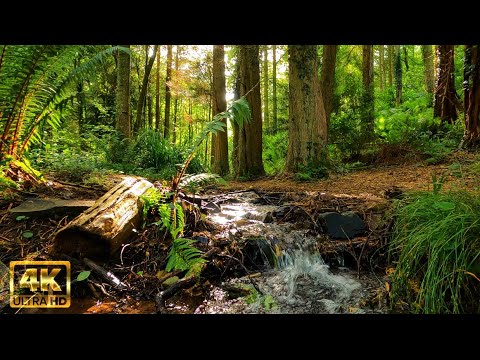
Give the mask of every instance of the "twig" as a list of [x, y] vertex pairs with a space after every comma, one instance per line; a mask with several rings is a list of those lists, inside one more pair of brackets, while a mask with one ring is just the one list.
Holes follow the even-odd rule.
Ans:
[[83, 258], [84, 263], [97, 273], [115, 288], [118, 289], [125, 290], [129, 287], [128, 286], [120, 281], [114, 274], [106, 270], [89, 259], [87, 258]]

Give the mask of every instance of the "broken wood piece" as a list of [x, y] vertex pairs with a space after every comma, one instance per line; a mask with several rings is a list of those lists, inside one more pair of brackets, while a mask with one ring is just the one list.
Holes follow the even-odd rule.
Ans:
[[128, 288], [128, 286], [120, 281], [114, 274], [109, 271], [108, 271], [91, 260], [87, 258], [84, 258], [83, 260], [85, 264], [89, 267], [104, 279], [115, 288], [117, 289], [124, 290]]
[[64, 254], [75, 256], [104, 259], [116, 252], [123, 244], [127, 243], [133, 231], [141, 225], [143, 206], [143, 202], [139, 197], [154, 185], [143, 178], [127, 177], [96, 201], [95, 204], [56, 233], [53, 250], [58, 255]]
[[69, 214], [73, 215], [77, 215], [92, 206], [96, 202], [93, 200], [72, 200], [56, 199], [52, 198], [48, 199], [33, 198], [25, 201], [17, 207], [10, 209], [11, 216], [17, 216], [42, 217], [56, 215], [65, 215]]

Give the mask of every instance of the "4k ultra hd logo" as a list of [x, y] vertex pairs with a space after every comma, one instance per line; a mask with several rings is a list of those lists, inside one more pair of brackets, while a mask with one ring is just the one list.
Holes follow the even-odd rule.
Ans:
[[69, 261], [11, 261], [10, 265], [10, 306], [13, 308], [66, 308], [70, 307], [70, 282], [71, 270]]

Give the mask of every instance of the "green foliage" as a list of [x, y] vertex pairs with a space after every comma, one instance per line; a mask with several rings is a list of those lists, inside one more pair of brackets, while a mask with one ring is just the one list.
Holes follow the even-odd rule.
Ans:
[[265, 134], [263, 137], [263, 161], [265, 170], [268, 175], [274, 175], [279, 174], [284, 170], [287, 155], [288, 145], [288, 131], [279, 131], [274, 134]]
[[92, 271], [83, 271], [79, 273], [77, 277], [77, 281], [83, 281], [85, 280], [90, 276], [91, 272]]
[[[1, 48], [0, 76], [2, 80], [0, 84], [0, 129], [3, 133], [0, 145], [0, 161], [5, 159], [6, 154], [12, 156], [14, 161], [19, 161], [15, 165], [25, 171], [36, 175], [27, 163], [25, 167], [19, 164], [26, 164], [23, 155], [33, 143], [40, 143], [40, 130], [45, 128], [57, 129], [60, 125], [64, 113], [71, 103], [76, 91], [76, 85], [79, 81], [94, 75], [97, 67], [116, 51], [121, 49], [117, 47], [109, 47], [92, 55], [88, 51], [91, 47], [86, 46], [42, 45], [16, 45], [8, 46], [4, 44]], [[72, 65], [81, 58], [83, 62], [72, 69]]]
[[477, 196], [461, 191], [445, 193], [440, 193], [438, 187], [436, 193], [415, 193], [396, 203], [394, 214], [396, 218], [390, 249], [391, 255], [397, 257], [396, 268], [393, 277], [392, 295], [394, 303], [399, 299], [407, 299], [412, 305], [412, 311], [422, 313], [451, 313], [480, 312], [478, 305], [478, 283], [480, 259], [480, 201]]
[[166, 231], [172, 236], [172, 243], [167, 257], [168, 259], [166, 267], [166, 271], [176, 270], [183, 271], [188, 270], [187, 276], [190, 273], [199, 273], [201, 266], [205, 261], [201, 256], [202, 252], [193, 246], [196, 240], [181, 238], [185, 224], [185, 217], [181, 204], [169, 201], [173, 193], [169, 192], [163, 192], [155, 188], [150, 188], [140, 197], [144, 202], [143, 214], [145, 219], [149, 212], [154, 211], [161, 219], [153, 224]]
[[195, 193], [202, 187], [209, 185], [218, 184], [225, 185], [226, 181], [223, 178], [216, 174], [201, 173], [199, 174], [188, 174], [184, 175], [179, 185], [179, 189], [185, 188], [184, 189], [191, 193]]
[[32, 238], [34, 234], [32, 234], [34, 233], [30, 231], [26, 231], [22, 233], [22, 236], [27, 239]]

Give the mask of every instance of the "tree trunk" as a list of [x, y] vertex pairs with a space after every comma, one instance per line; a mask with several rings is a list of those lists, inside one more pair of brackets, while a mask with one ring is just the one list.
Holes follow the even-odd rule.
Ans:
[[[231, 123], [233, 131], [233, 136], [232, 159], [232, 164], [234, 171], [237, 171], [239, 164], [238, 158], [239, 156], [238, 146], [239, 144], [239, 135], [240, 131], [239, 127], [237, 123], [232, 121]], [[241, 47], [237, 46], [236, 51], [237, 60], [235, 64], [235, 74], [234, 72], [235, 79], [234, 96], [234, 100], [240, 99], [240, 56], [239, 52]]]
[[392, 88], [393, 84], [393, 47], [392, 45], [388, 45], [388, 82], [389, 88]]
[[457, 101], [454, 80], [454, 45], [438, 45], [437, 47], [438, 67], [435, 90], [434, 101], [434, 117], [440, 117], [442, 122], [453, 123], [457, 118], [456, 103]]
[[[130, 54], [119, 50], [118, 57], [117, 82], [116, 101], [116, 127], [119, 132], [122, 133], [123, 137], [129, 139], [131, 138], [130, 102]], [[130, 45], [123, 45], [123, 47], [130, 49]]]
[[462, 142], [462, 147], [475, 147], [480, 141], [480, 54], [479, 45], [465, 45], [464, 81], [464, 98], [465, 120], [465, 133]]
[[147, 102], [148, 126], [149, 129], [152, 129], [153, 121], [152, 101], [152, 96], [150, 95], [148, 95], [147, 100]]
[[267, 133], [269, 132], [270, 128], [269, 113], [268, 84], [268, 47], [269, 46], [265, 45], [263, 51], [263, 88], [264, 110], [264, 119], [265, 129]]
[[252, 116], [250, 122], [245, 122], [239, 126], [238, 141], [238, 166], [235, 170], [237, 177], [248, 177], [265, 175], [262, 158], [262, 116], [260, 86], [259, 49], [259, 45], [241, 45], [239, 53], [240, 73], [240, 96], [245, 96], [250, 106]]
[[144, 179], [131, 177], [127, 177], [95, 202], [95, 204], [57, 232], [54, 241], [54, 252], [59, 255], [63, 254], [105, 259], [119, 249], [122, 245], [127, 243], [134, 229], [140, 227], [142, 216], [143, 202], [138, 198], [154, 185]]
[[[177, 130], [176, 128], [177, 124], [178, 104], [178, 95], [175, 96], [174, 105], [174, 115], [173, 119], [172, 136], [173, 136], [172, 141], [174, 145], [176, 142], [177, 134]], [[175, 77], [178, 77], [179, 61], [179, 54], [180, 50], [179, 45], [176, 45], [176, 49], [175, 68]]]
[[401, 56], [400, 45], [395, 45], [395, 79], [396, 95], [395, 100], [396, 98], [396, 104], [397, 106], [402, 103], [402, 69]]
[[385, 69], [384, 56], [384, 45], [379, 45], [379, 86], [381, 91], [383, 91], [385, 88], [385, 74], [384, 67]]
[[272, 73], [272, 90], [273, 94], [272, 99], [273, 112], [273, 116], [272, 133], [276, 132], [278, 128], [277, 109], [277, 87], [276, 70], [277, 66], [276, 49], [276, 45], [273, 45], [272, 51], [273, 51]]
[[[226, 111], [227, 106], [226, 99], [225, 61], [224, 58], [224, 45], [213, 45], [213, 95], [214, 107], [213, 105], [214, 116], [219, 113]], [[225, 126], [225, 131], [212, 135], [212, 148], [211, 150], [212, 172], [222, 176], [229, 173], [228, 150], [228, 136], [227, 129]], [[226, 124], [226, 119], [221, 120]]]
[[329, 125], [331, 112], [333, 111], [333, 105], [335, 85], [335, 71], [336, 65], [337, 45], [323, 45], [323, 58], [321, 74], [321, 81], [320, 81], [322, 92], [323, 99], [326, 118], [327, 126]]
[[363, 117], [362, 121], [364, 130], [364, 135], [367, 142], [373, 138], [374, 132], [374, 83], [373, 60], [373, 45], [363, 45], [362, 79], [363, 85], [362, 107], [363, 113]]
[[404, 60], [406, 71], [410, 70], [409, 69], [408, 56], [407, 48], [407, 45], [404, 45], [403, 48], [404, 56]]
[[434, 58], [432, 50], [432, 45], [422, 45], [422, 53], [424, 68], [424, 74], [425, 88], [427, 93], [433, 95], [434, 89], [434, 64], [433, 62]]
[[157, 53], [158, 45], [155, 45], [154, 49], [153, 56], [149, 58], [145, 71], [143, 78], [141, 90], [138, 101], [137, 106], [137, 111], [136, 118], [135, 127], [134, 133], [138, 133], [138, 132], [142, 126], [142, 115], [143, 113], [149, 79], [152, 67]]
[[326, 146], [327, 142], [327, 121], [322, 97], [322, 93], [317, 74], [317, 45], [288, 45], [289, 55], [289, 140], [286, 164], [286, 172], [295, 173], [306, 167], [315, 167], [325, 163], [327, 156]]
[[157, 55], [156, 72], [157, 70], [156, 77], [156, 89], [155, 96], [156, 94], [155, 113], [155, 126], [156, 132], [160, 130], [161, 117], [160, 116], [160, 58], [161, 60], [160, 54], [160, 50], [161, 52], [160, 46], [158, 46]]
[[170, 109], [171, 95], [170, 84], [172, 68], [172, 45], [167, 45], [167, 62], [166, 79], [166, 83], [165, 90], [166, 88], [165, 99], [165, 109], [164, 130], [164, 138], [167, 139], [169, 138], [170, 126]]

